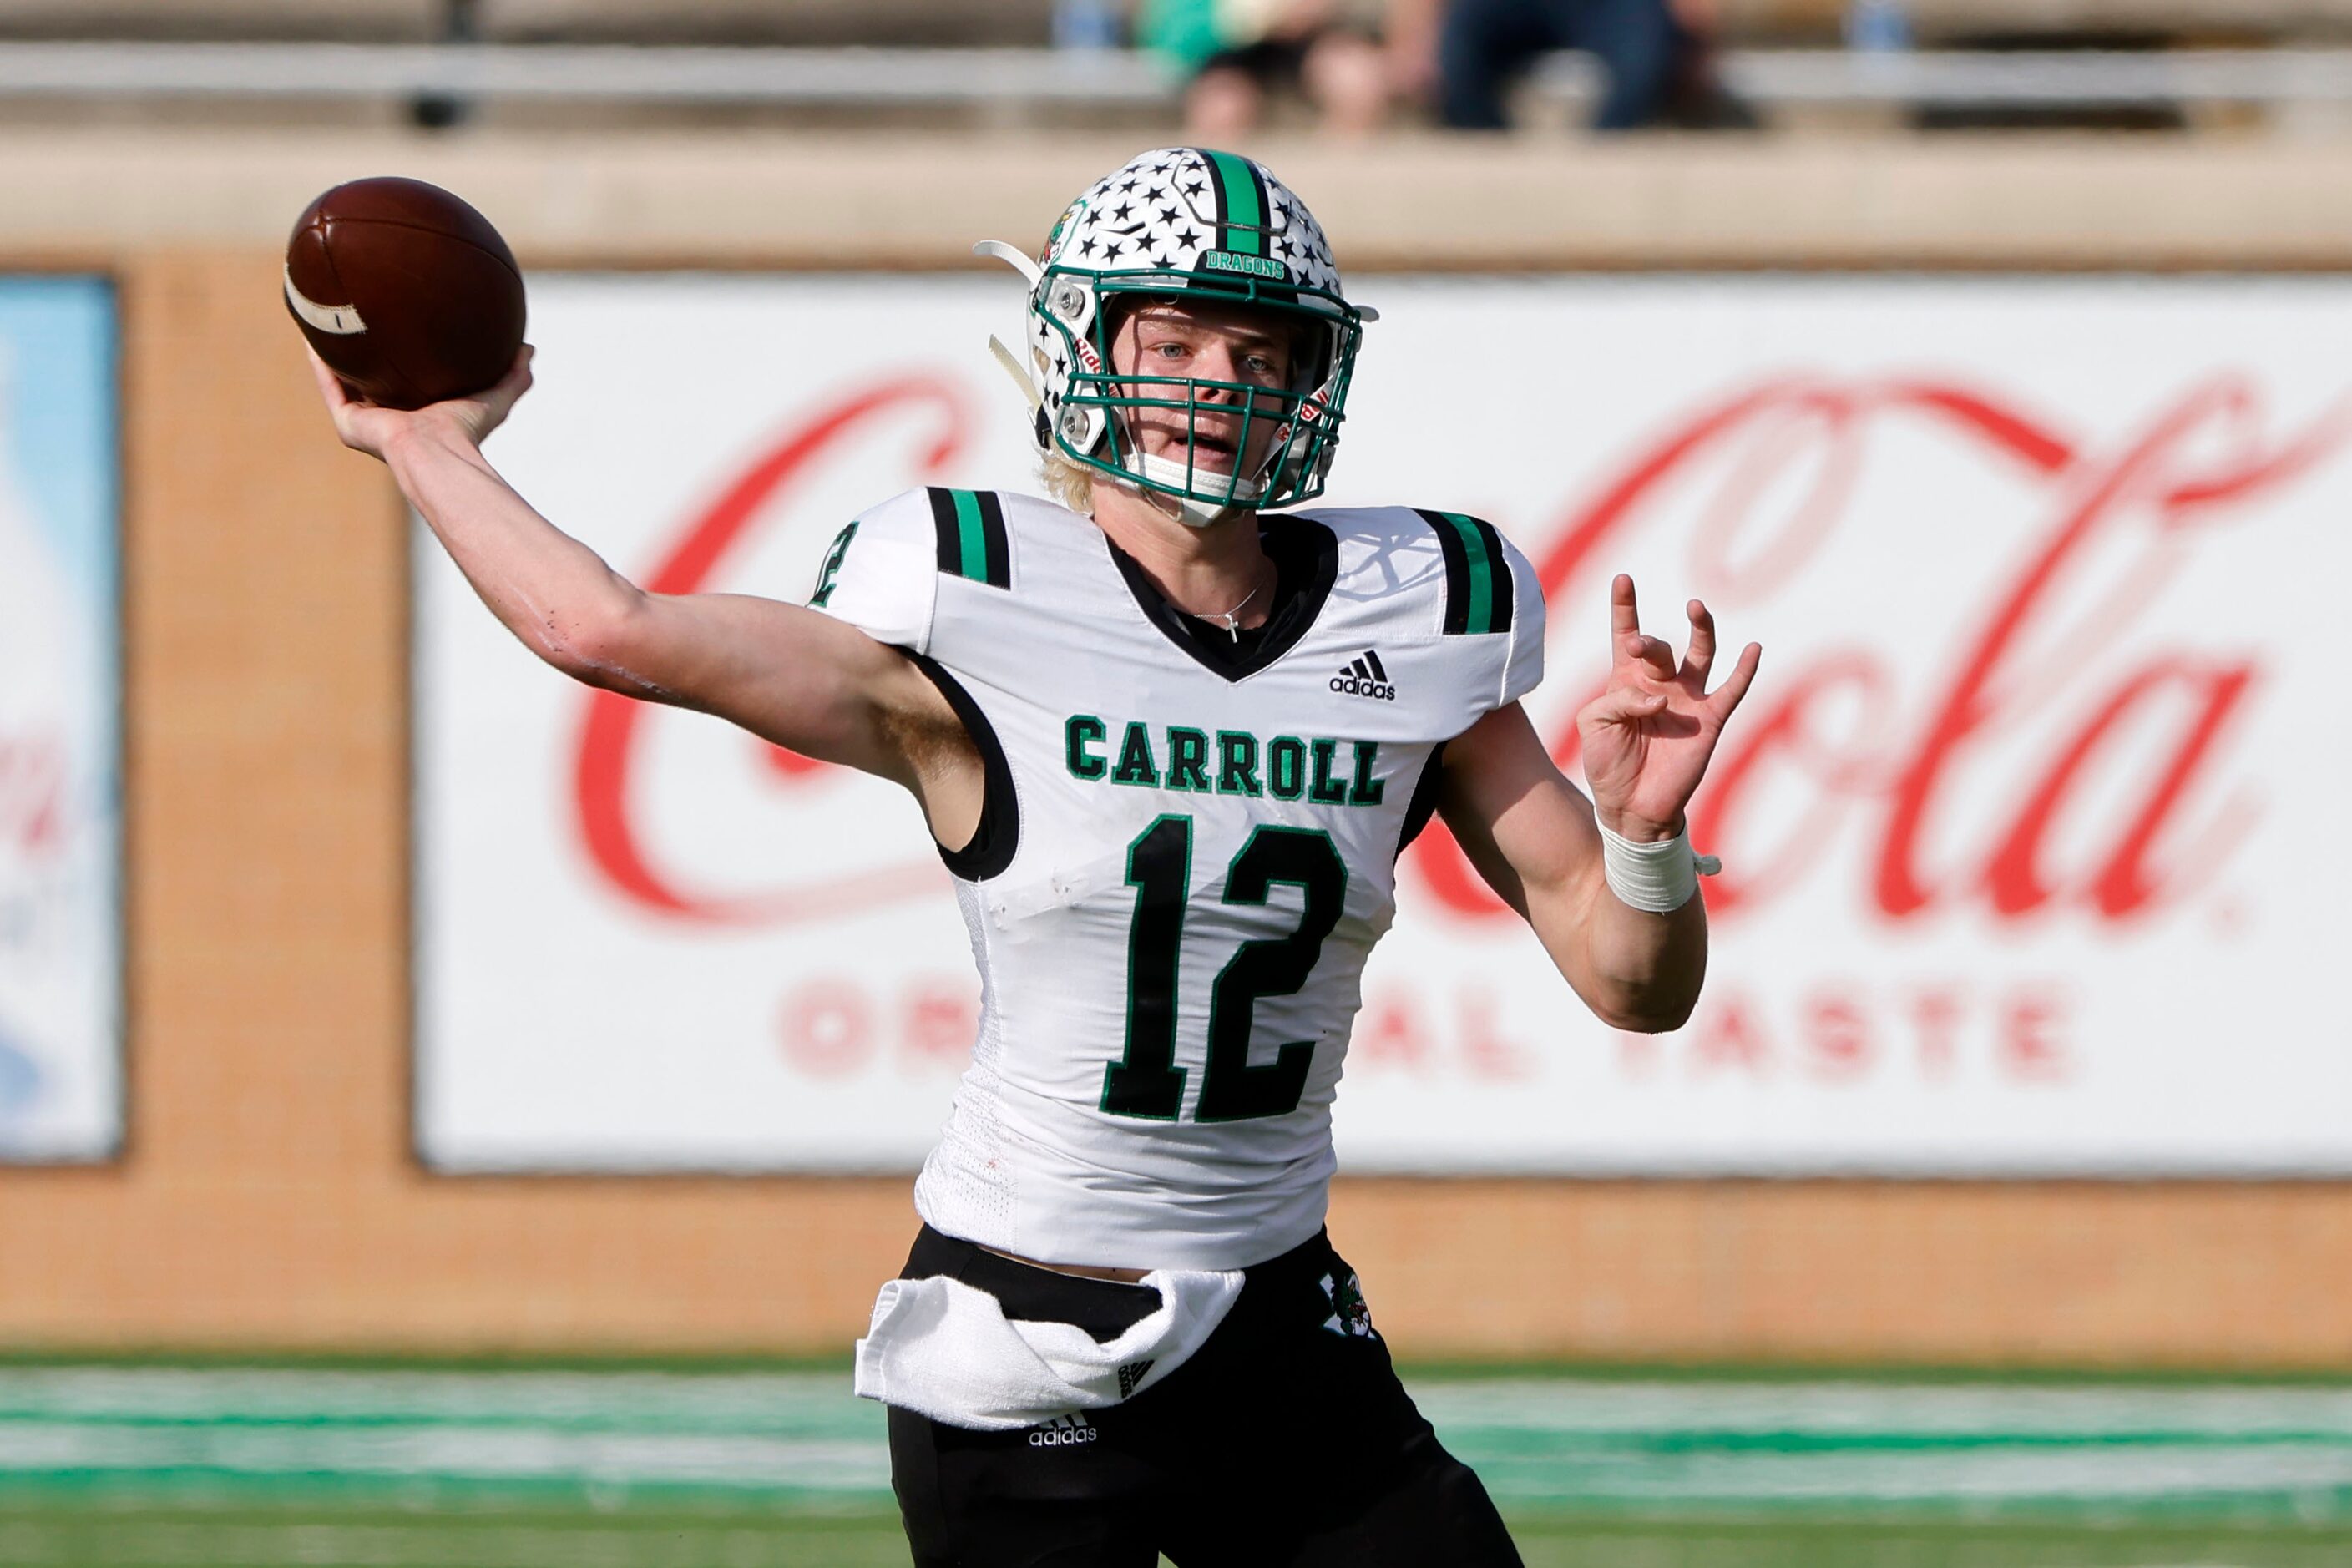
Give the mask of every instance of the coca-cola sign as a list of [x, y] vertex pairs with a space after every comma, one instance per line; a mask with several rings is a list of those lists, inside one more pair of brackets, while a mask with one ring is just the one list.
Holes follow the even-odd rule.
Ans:
[[[1695, 839], [1726, 864], [1709, 888], [1714, 968], [1697, 1015], [1675, 1036], [1620, 1037], [1593, 1022], [1440, 829], [1410, 851], [1398, 925], [1374, 958], [1338, 1114], [1344, 1159], [1356, 1169], [1990, 1173], [2352, 1170], [2352, 1041], [2318, 999], [2339, 930], [2324, 800], [2352, 725], [2325, 683], [2336, 523], [2352, 500], [2352, 377], [2309, 350], [2352, 317], [2352, 287], [2305, 280], [1748, 279], [1593, 281], [1384, 279], [1329, 502], [1436, 505], [1490, 517], [1538, 563], [1550, 609], [1549, 678], [1528, 706], [1575, 777], [1573, 712], [1605, 674], [1607, 581], [1631, 570], [1655, 625], [1694, 593], [1769, 657], [1691, 814]], [[452, 1167], [898, 1167], [919, 1157], [953, 1088], [977, 989], [944, 881], [911, 805], [888, 786], [807, 763], [698, 718], [568, 687], [511, 647], [430, 550], [420, 578], [421, 1144]], [[1034, 489], [1017, 406], [985, 353], [1018, 293], [971, 279], [572, 279], [534, 295], [541, 383], [491, 455], [534, 500], [651, 589], [805, 595], [824, 544], [859, 505], [924, 481]]]

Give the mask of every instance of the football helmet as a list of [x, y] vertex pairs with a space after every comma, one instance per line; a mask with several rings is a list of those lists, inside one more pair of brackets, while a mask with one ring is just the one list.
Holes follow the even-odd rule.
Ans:
[[[1140, 489], [1179, 497], [1185, 520], [1201, 526], [1236, 508], [1277, 508], [1320, 495], [1338, 441], [1362, 327], [1374, 314], [1346, 300], [1324, 235], [1305, 205], [1261, 164], [1232, 153], [1190, 147], [1147, 152], [1091, 186], [1063, 213], [1035, 262], [1003, 241], [975, 247], [1017, 266], [1031, 281], [1026, 323], [1031, 375], [999, 344], [998, 353], [1031, 393], [1037, 446]], [[1243, 383], [1114, 372], [1110, 342], [1127, 306], [1155, 300], [1204, 300], [1253, 307], [1304, 324], [1288, 386], [1272, 390]], [[1197, 467], [1190, 441], [1183, 460], [1144, 454], [1135, 437], [1130, 413], [1149, 408], [1177, 411], [1190, 430], [1202, 411], [1242, 418], [1232, 472]], [[1263, 461], [1245, 473], [1241, 466], [1261, 421], [1276, 425]]]

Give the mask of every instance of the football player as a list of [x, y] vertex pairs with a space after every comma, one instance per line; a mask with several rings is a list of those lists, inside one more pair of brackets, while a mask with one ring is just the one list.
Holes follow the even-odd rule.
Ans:
[[918, 798], [955, 883], [984, 989], [979, 1034], [950, 1120], [915, 1188], [923, 1226], [857, 1351], [857, 1389], [887, 1403], [894, 1481], [919, 1564], [1488, 1564], [1519, 1561], [1477, 1478], [1443, 1449], [1397, 1380], [1356, 1276], [1325, 1236], [1332, 1105], [1368, 952], [1391, 919], [1397, 856], [1439, 814], [1490, 885], [1529, 922], [1575, 993], [1614, 1027], [1665, 1030], [1686, 1018], [1702, 982], [1706, 932], [1683, 812], [1760, 658], [1751, 644], [1712, 693], [1716, 628], [1695, 600], [1684, 657], [1639, 629], [1632, 582], [1613, 584], [1608, 689], [1578, 716], [1591, 801], [1559, 773], [1518, 704], [1542, 674], [1545, 607], [1530, 562], [1478, 518], [1409, 508], [1311, 509], [1338, 448], [1366, 311], [1349, 300], [1312, 216], [1259, 163], [1184, 147], [1145, 153], [1087, 190], [1055, 226], [1041, 258], [992, 243], [1029, 279], [1026, 353], [996, 349], [1023, 386], [1052, 499], [933, 487], [867, 508], [835, 538], [807, 607], [746, 595], [649, 595], [530, 510], [478, 450], [530, 383], [528, 352], [489, 394], [404, 414], [351, 401], [322, 366], [320, 384], [345, 442], [381, 458], [492, 611], [548, 663], [590, 685], [715, 713], [791, 750], [898, 781]]

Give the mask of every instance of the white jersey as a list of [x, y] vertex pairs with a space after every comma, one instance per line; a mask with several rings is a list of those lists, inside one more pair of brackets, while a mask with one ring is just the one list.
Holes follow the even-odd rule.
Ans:
[[1437, 748], [1540, 679], [1544, 605], [1528, 560], [1477, 519], [1399, 508], [1306, 510], [1265, 521], [1293, 534], [1304, 596], [1244, 659], [1211, 659], [1091, 520], [1031, 496], [928, 489], [866, 510], [835, 542], [813, 604], [918, 657], [971, 730], [987, 766], [982, 826], [971, 845], [942, 855], [953, 875], [983, 986], [979, 1037], [942, 1136], [916, 1184], [917, 1208], [940, 1231], [1045, 1262], [1130, 1268], [1235, 1268], [1274, 1258], [1322, 1226], [1334, 1163], [1329, 1117], [1370, 949], [1391, 921], [1397, 856], [1433, 806]]

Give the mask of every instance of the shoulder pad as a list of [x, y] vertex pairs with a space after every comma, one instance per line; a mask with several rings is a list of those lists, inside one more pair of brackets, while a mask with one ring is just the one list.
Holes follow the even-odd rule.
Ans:
[[1486, 635], [1510, 632], [1515, 618], [1516, 598], [1512, 556], [1497, 531], [1486, 521], [1465, 514], [1415, 509], [1435, 533], [1445, 562], [1446, 602], [1442, 630], [1448, 635]]
[[913, 490], [866, 509], [841, 530], [828, 548], [809, 605], [855, 626], [879, 641], [923, 653], [929, 648], [937, 595], [939, 540], [926, 490]]

